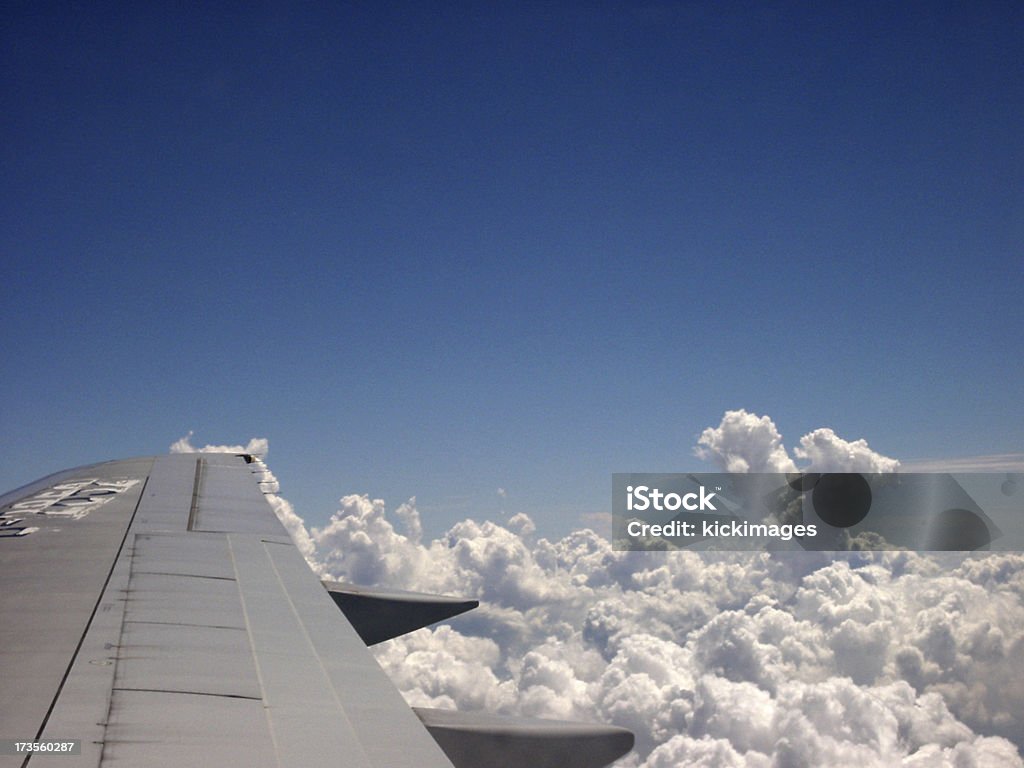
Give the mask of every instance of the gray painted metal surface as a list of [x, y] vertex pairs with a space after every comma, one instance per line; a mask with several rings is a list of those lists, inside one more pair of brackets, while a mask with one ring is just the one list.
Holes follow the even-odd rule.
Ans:
[[0, 757], [0, 766], [343, 766], [448, 767], [449, 761], [398, 693], [299, 554], [266, 501], [245, 458], [224, 454], [186, 454], [103, 464], [55, 475], [1, 498], [0, 520], [18, 520], [19, 533], [0, 540], [0, 737], [19, 739], [82, 739], [82, 756]]
[[[0, 513], [8, 521], [21, 521], [16, 527], [38, 529], [23, 535], [0, 538], [0, 733], [5, 738], [36, 739], [59, 692], [75, 697], [81, 690], [65, 678], [70, 664], [80, 651], [105, 657], [111, 654], [82, 641], [90, 622], [100, 626], [109, 615], [109, 602], [100, 612], [98, 604], [123, 544], [152, 459], [112, 463], [59, 473], [4, 497]], [[102, 503], [79, 509], [61, 505], [61, 496], [96, 480], [112, 481], [134, 479], [136, 483]], [[103, 692], [103, 706], [88, 710], [89, 717], [105, 716], [107, 693]], [[22, 757], [0, 757], [0, 766], [21, 765]], [[75, 731], [80, 735], [59, 737], [83, 739], [83, 757], [61, 759], [85, 760], [87, 733]], [[93, 664], [93, 671], [109, 672]]]

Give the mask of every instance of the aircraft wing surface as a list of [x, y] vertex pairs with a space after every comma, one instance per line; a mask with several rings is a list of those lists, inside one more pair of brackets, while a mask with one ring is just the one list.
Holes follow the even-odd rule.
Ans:
[[[461, 713], [413, 712], [373, 658], [360, 634], [378, 641], [472, 607], [476, 602], [394, 594], [319, 582], [264, 498], [250, 456], [208, 453], [172, 455], [104, 463], [59, 473], [0, 497], [0, 741], [80, 740], [81, 754], [0, 754], [0, 768], [58, 766], [351, 766], [355, 768], [424, 768], [503, 764], [482, 758], [497, 740], [514, 738], [523, 728], [486, 724], [478, 715], [463, 721]], [[561, 760], [560, 766], [605, 764], [632, 747], [632, 733], [603, 725], [582, 736], [578, 726], [553, 724], [539, 730], [527, 726], [526, 748], [540, 737], [557, 751], [567, 746], [580, 762]], [[494, 734], [482, 753], [473, 744]], [[352, 622], [342, 611], [354, 604]]]

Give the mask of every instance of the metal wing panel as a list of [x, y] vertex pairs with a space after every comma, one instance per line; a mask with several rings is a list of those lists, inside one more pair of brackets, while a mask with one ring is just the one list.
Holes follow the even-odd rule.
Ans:
[[190, 533], [154, 533], [135, 533], [133, 559], [145, 564], [133, 567], [134, 575], [153, 574], [173, 574], [212, 579], [234, 580], [235, 576], [225, 536]]
[[[288, 590], [289, 599], [317, 658], [333, 689], [346, 719], [357, 733], [369, 765], [393, 768], [451, 768], [450, 762], [376, 662], [355, 630], [337, 609], [329, 595], [293, 546], [283, 547], [267, 543], [265, 550], [273, 564], [274, 571]], [[237, 537], [231, 536], [232, 546], [235, 550]]]
[[450, 768], [450, 763], [424, 728], [416, 726], [415, 717], [347, 621], [335, 621], [340, 615], [329, 596], [291, 543], [231, 534], [229, 539], [267, 708], [267, 714], [279, 753], [295, 756], [295, 765], [387, 766], [391, 768]]
[[287, 532], [269, 506], [259, 486], [251, 465], [239, 457], [228, 454], [204, 454], [201, 458], [198, 484], [197, 507], [190, 523], [189, 530], [219, 532], [248, 533], [287, 537]]
[[135, 622], [125, 621], [122, 638], [115, 691], [126, 690], [149, 690], [200, 694], [261, 700], [261, 692], [249, 648], [245, 629], [216, 626]]
[[149, 531], [186, 531], [189, 514], [196, 491], [196, 474], [200, 458], [189, 455], [176, 457], [158, 457], [154, 460], [134, 523], [134, 534]]
[[135, 573], [138, 561], [133, 561], [131, 580], [128, 586], [126, 621], [169, 625], [200, 626], [244, 628], [244, 619], [239, 603], [237, 586], [233, 580], [222, 580], [187, 574]]
[[[120, 691], [112, 702], [109, 721], [107, 725], [101, 765], [158, 768], [241, 766], [260, 768], [293, 764], [279, 762], [267, 730], [262, 701], [256, 700], [202, 695], [147, 691]], [[60, 758], [52, 758], [55, 768], [61, 767]], [[34, 758], [29, 768], [37, 768]]]
[[[19, 535], [0, 536], [0, 698], [0, 732], [5, 738], [36, 739], [59, 693], [66, 689], [67, 673], [80, 648], [87, 627], [104, 616], [100, 601], [135, 510], [152, 459], [96, 465], [59, 473], [5, 496], [0, 515], [4, 530], [20, 529]], [[0, 766], [21, 765], [20, 757], [0, 757]]]

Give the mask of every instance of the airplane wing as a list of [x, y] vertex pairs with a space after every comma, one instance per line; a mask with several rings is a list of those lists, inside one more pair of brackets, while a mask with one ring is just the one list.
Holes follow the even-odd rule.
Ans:
[[[473, 608], [476, 602], [319, 582], [264, 498], [251, 456], [224, 454], [182, 454], [109, 462], [57, 473], [0, 498], [0, 767], [143, 766], [279, 766], [376, 768], [547, 765], [566, 768], [604, 765], [632, 749], [633, 735], [625, 729], [409, 708], [366, 646]], [[79, 741], [74, 753], [24, 752], [16, 743]]]

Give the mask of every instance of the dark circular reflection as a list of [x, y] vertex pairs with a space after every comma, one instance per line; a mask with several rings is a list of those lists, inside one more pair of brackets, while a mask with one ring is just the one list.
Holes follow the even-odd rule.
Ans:
[[973, 550], [988, 546], [991, 542], [991, 533], [985, 521], [974, 512], [957, 508], [946, 510], [935, 517], [932, 523], [925, 549], [942, 551]]
[[872, 494], [870, 486], [862, 475], [854, 473], [826, 473], [821, 475], [814, 488], [812, 495], [812, 502], [816, 513], [826, 523], [837, 528], [847, 528], [857, 524], [867, 515], [872, 503]]
[[821, 473], [787, 473], [787, 484], [794, 490], [803, 493], [812, 490], [817, 484], [821, 476]]

